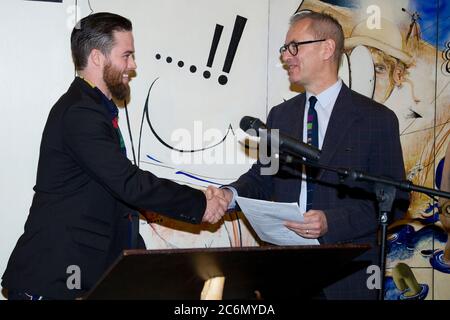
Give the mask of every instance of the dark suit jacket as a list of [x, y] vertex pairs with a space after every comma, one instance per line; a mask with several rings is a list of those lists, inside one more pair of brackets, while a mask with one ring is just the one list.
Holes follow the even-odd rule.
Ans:
[[[332, 112], [322, 148], [320, 164], [345, 168], [351, 168], [375, 175], [382, 175], [397, 179], [404, 179], [404, 167], [399, 135], [398, 120], [391, 110], [351, 90], [343, 84]], [[378, 248], [376, 244], [376, 234], [378, 226], [376, 202], [372, 191], [373, 187], [367, 183], [346, 181], [345, 185], [340, 184], [337, 174], [329, 171], [319, 171], [316, 177], [312, 208], [325, 211], [328, 224], [328, 232], [318, 240], [322, 243], [371, 243], [375, 248], [360, 258], [378, 264]], [[237, 189], [239, 196], [283, 202], [298, 202], [301, 187], [300, 172], [285, 164], [281, 166], [279, 172], [273, 176], [260, 174], [261, 163], [257, 162], [250, 170], [231, 185]], [[305, 94], [301, 94], [271, 109], [267, 121], [268, 128], [277, 128], [282, 133], [302, 140], [305, 103]], [[368, 275], [363, 270], [325, 290], [327, 298], [334, 299], [358, 298], [362, 299], [375, 298], [377, 292], [367, 290], [366, 283]], [[407, 207], [408, 201], [397, 201], [396, 217], [402, 217]], [[407, 195], [401, 193], [398, 198], [407, 199]]]
[[[100, 95], [81, 78], [75, 78], [69, 89], [51, 109], [43, 134], [34, 197], [23, 235], [19, 239], [9, 261], [2, 284], [6, 288], [24, 291], [51, 298], [70, 299], [80, 296], [92, 287], [110, 264], [116, 259], [122, 250], [128, 248], [129, 232], [128, 214], [137, 208], [155, 211], [167, 216], [192, 223], [200, 223], [206, 207], [206, 200], [202, 192], [155, 176], [149, 172], [140, 170], [121, 153], [118, 135], [112, 125], [109, 111], [102, 103]], [[71, 273], [66, 270], [71, 265], [77, 265], [81, 271], [81, 290], [68, 290], [66, 282]]]

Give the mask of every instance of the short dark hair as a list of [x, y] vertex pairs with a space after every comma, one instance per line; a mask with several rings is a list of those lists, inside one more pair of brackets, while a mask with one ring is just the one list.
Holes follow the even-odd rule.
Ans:
[[81, 19], [74, 28], [71, 34], [71, 46], [72, 56], [76, 71], [83, 70], [87, 65], [88, 56], [93, 49], [99, 49], [104, 55], [109, 55], [114, 44], [114, 31], [132, 31], [132, 23], [128, 19], [116, 14], [105, 12], [100, 12], [88, 16]]
[[337, 63], [338, 67], [339, 68], [344, 50], [344, 35], [343, 30], [341, 25], [335, 18], [328, 14], [323, 12], [317, 12], [306, 10], [298, 12], [291, 17], [290, 22], [291, 26], [300, 21], [305, 19], [309, 19], [316, 23], [312, 23], [309, 27], [309, 31], [318, 39], [322, 39], [322, 38], [334, 40], [335, 44], [335, 50], [333, 58]]

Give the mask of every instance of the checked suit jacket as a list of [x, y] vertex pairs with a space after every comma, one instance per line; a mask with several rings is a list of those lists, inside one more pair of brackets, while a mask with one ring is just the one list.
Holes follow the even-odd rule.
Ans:
[[[109, 112], [103, 104], [98, 93], [82, 79], [76, 77], [68, 90], [51, 109], [42, 137], [36, 184], [34, 188], [35, 193], [23, 234], [19, 239], [10, 257], [2, 282], [3, 287], [55, 299], [72, 299], [81, 296], [92, 288], [106, 270], [118, 257], [123, 249], [130, 249], [129, 214], [141, 209], [157, 212], [190, 223], [200, 223], [206, 208], [206, 199], [202, 192], [158, 177], [133, 165], [126, 156], [121, 153], [119, 137], [112, 124]], [[78, 266], [81, 272], [81, 289], [71, 289], [67, 286], [68, 266]], [[141, 238], [138, 247], [145, 247]]]
[[[351, 90], [344, 83], [334, 106], [324, 140], [319, 164], [342, 168], [350, 168], [374, 175], [380, 175], [401, 180], [405, 179], [404, 166], [399, 134], [398, 120], [391, 110], [376, 102]], [[328, 232], [318, 239], [321, 244], [369, 243], [373, 248], [358, 259], [371, 264], [378, 264], [379, 250], [377, 244], [378, 214], [376, 198], [373, 192], [373, 187], [370, 183], [346, 181], [345, 184], [340, 183], [338, 175], [334, 172], [319, 170], [315, 179], [312, 209], [323, 210], [327, 218]], [[282, 202], [298, 202], [301, 190], [301, 171], [285, 163], [281, 164], [278, 173], [274, 175], [260, 175], [262, 164], [258, 161], [231, 186], [235, 188], [240, 196]], [[305, 94], [303, 93], [271, 109], [267, 121], [268, 128], [280, 129], [280, 133], [302, 140], [303, 130], [303, 120], [305, 109]], [[343, 275], [342, 280], [324, 289], [327, 299], [375, 299], [377, 294], [376, 290], [368, 290], [366, 283], [368, 276], [364, 269], [347, 276]], [[397, 194], [393, 213], [395, 219], [401, 218], [408, 208], [408, 195], [401, 192]], [[330, 269], [334, 265], [330, 260]]]

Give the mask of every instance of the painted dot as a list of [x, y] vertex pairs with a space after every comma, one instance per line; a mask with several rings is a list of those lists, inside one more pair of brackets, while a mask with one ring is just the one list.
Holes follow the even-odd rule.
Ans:
[[161, 59], [161, 55], [160, 54], [156, 54], [156, 56], [155, 56], [157, 60], [160, 60]]
[[221, 75], [218, 80], [218, 81], [221, 85], [225, 85], [226, 84], [228, 80], [226, 76], [225, 75]]
[[191, 73], [195, 73], [197, 70], [196, 66], [192, 65], [191, 64], [190, 71]]
[[432, 256], [434, 252], [433, 250], [421, 250], [421, 254], [424, 256]]
[[212, 74], [208, 71], [204, 71], [203, 75], [205, 79], [209, 79], [211, 75]]
[[167, 57], [166, 59], [167, 63], [171, 63], [172, 62], [172, 58], [171, 57]]
[[178, 65], [180, 68], [184, 66], [184, 62], [182, 61], [178, 61]]

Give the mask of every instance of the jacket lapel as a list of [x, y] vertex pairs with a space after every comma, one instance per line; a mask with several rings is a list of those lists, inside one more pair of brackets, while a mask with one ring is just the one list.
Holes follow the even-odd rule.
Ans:
[[[326, 165], [332, 165], [331, 161], [338, 148], [341, 147], [341, 142], [352, 126], [353, 122], [357, 120], [360, 116], [360, 114], [357, 109], [353, 106], [350, 89], [344, 84], [343, 84], [333, 109], [322, 147], [322, 151], [319, 164]], [[320, 170], [317, 179], [321, 178], [325, 170]]]
[[298, 111], [293, 114], [298, 114], [298, 118], [291, 118], [290, 120], [292, 121], [294, 130], [292, 133], [292, 136], [301, 141], [303, 141], [303, 123], [305, 108], [306, 94], [304, 93], [299, 96], [299, 99], [295, 106], [295, 107]]

